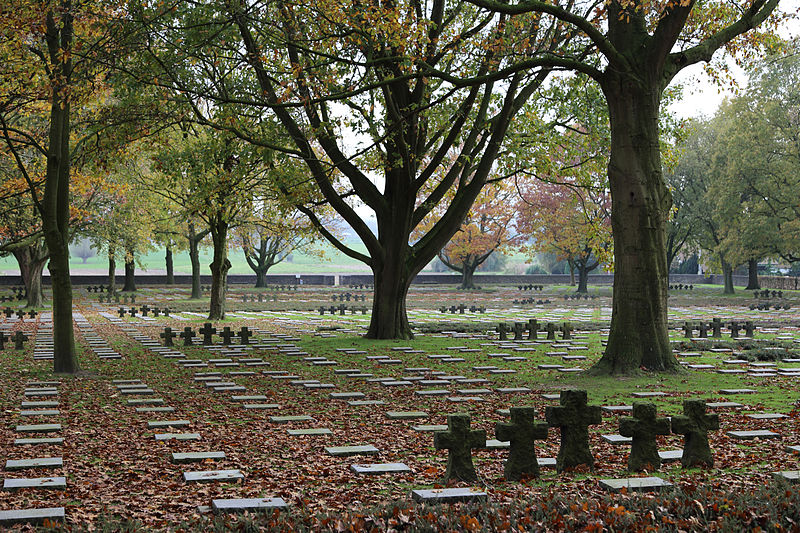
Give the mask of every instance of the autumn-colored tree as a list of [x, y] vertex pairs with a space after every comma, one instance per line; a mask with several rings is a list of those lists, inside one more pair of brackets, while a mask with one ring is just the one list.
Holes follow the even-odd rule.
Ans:
[[[614, 0], [601, 4], [590, 2], [552, 3], [535, 0], [524, 0], [512, 3], [492, 0], [468, 0], [492, 12], [514, 16], [551, 15], [593, 46], [596, 53], [583, 57], [557, 54], [521, 60], [516, 67], [549, 66], [572, 70], [592, 78], [601, 88], [606, 100], [611, 128], [608, 180], [612, 199], [612, 223], [615, 255], [614, 301], [609, 338], [604, 354], [591, 371], [596, 374], [626, 374], [644, 369], [656, 371], [677, 371], [679, 366], [669, 343], [667, 316], [668, 268], [666, 264], [665, 227], [671, 205], [671, 197], [663, 177], [659, 138], [659, 115], [664, 91], [676, 75], [687, 66], [711, 60], [716, 51], [724, 47], [741, 55], [752, 54], [775, 41], [763, 32], [751, 31], [767, 20], [778, 5], [778, 0], [715, 1], [703, 2], [686, 1]], [[779, 21], [777, 15], [768, 22], [768, 31]]]
[[[153, 68], [159, 69], [158, 81], [184, 97], [200, 120], [253, 143], [302, 158], [318, 192], [362, 241], [366, 252], [352, 248], [328, 231], [316, 215], [317, 202], [295, 205], [339, 251], [368, 265], [373, 270], [375, 290], [368, 338], [411, 338], [404, 300], [413, 277], [450, 241], [486, 182], [513, 117], [544, 80], [548, 70], [518, 72], [499, 83], [505, 65], [521, 55], [550, 54], [571, 37], [547, 15], [513, 18], [483, 13], [465, 2], [441, 0], [426, 3], [415, 0], [354, 6], [343, 2], [257, 2], [197, 3], [168, 6], [154, 2], [142, 2], [139, 21], [146, 29], [150, 61], [139, 70], [140, 79], [152, 78]], [[455, 189], [438, 222], [419, 239], [411, 239], [417, 225]], [[376, 214], [378, 230], [375, 235], [350, 200], [359, 200]], [[253, 117], [273, 117], [282, 129], [281, 137], [266, 131]], [[457, 158], [447, 173], [438, 174], [439, 167], [457, 145]], [[208, 102], [226, 108], [225, 121], [210, 116]], [[478, 77], [482, 81], [465, 86], [460, 84], [461, 77]], [[457, 79], [447, 80], [435, 72], [443, 72]]]
[[[522, 236], [514, 232], [513, 223], [516, 213], [514, 202], [516, 194], [512, 184], [502, 181], [487, 185], [476, 199], [458, 230], [437, 255], [444, 265], [462, 275], [461, 289], [475, 289], [474, 272], [494, 253], [502, 253], [517, 245], [523, 240]], [[436, 206], [431, 212], [428, 219], [421, 224], [419, 229], [424, 232], [429, 230], [444, 210]]]

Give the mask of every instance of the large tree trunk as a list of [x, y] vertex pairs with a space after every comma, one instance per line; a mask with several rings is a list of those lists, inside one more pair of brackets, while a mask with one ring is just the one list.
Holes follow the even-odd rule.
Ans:
[[135, 260], [132, 256], [129, 260], [126, 256], [125, 265], [125, 275], [124, 282], [123, 291], [136, 291], [135, 276]]
[[365, 338], [378, 339], [409, 339], [413, 338], [406, 311], [406, 299], [411, 277], [405, 274], [404, 263], [391, 262], [381, 271], [373, 270], [374, 282], [374, 290], [371, 322]]
[[657, 371], [677, 371], [679, 365], [670, 348], [667, 317], [668, 270], [666, 264], [665, 228], [671, 197], [663, 179], [660, 154], [658, 121], [660, 100], [660, 88], [647, 88], [652, 80], [637, 80], [634, 76], [624, 77], [609, 73], [602, 87], [608, 102], [611, 125], [611, 151], [608, 171], [612, 200], [612, 223], [615, 257], [612, 316], [607, 346], [603, 356], [590, 370], [596, 374], [633, 374], [641, 368]]
[[194, 234], [193, 230], [190, 230], [189, 243], [189, 251], [192, 273], [192, 286], [191, 299], [198, 299], [202, 297], [200, 278], [199, 240]]
[[171, 246], [167, 246], [166, 249], [165, 259], [166, 267], [166, 285], [174, 285], [174, 275], [173, 254]]
[[570, 285], [573, 286], [575, 285], [575, 264], [573, 260], [572, 259], [568, 259], [567, 261], [569, 269], [570, 277]]
[[209, 313], [208, 320], [221, 320], [225, 318], [225, 301], [227, 289], [227, 274], [232, 265], [227, 257], [227, 233], [228, 227], [226, 222], [217, 222], [212, 232], [213, 250], [213, 259], [210, 266], [212, 278]]
[[577, 264], [578, 274], [579, 274], [578, 281], [577, 293], [588, 293], [588, 279], [589, 269], [585, 263], [580, 262]]
[[67, 0], [60, 6], [65, 11], [61, 17], [62, 27], [57, 26], [53, 14], [48, 12], [46, 37], [49, 55], [54, 68], [51, 78], [51, 92], [52, 96], [45, 185], [40, 211], [43, 231], [50, 258], [48, 267], [51, 277], [53, 300], [52, 312], [53, 316], [54, 367], [56, 373], [77, 373], [79, 369], [75, 347], [72, 314], [72, 304], [73, 300], [69, 266], [70, 164], [70, 80], [72, 65], [69, 57], [72, 41], [72, 26], [71, 3]]
[[735, 292], [733, 281], [733, 267], [724, 259], [721, 260], [722, 266], [724, 285], [723, 294], [734, 294]]
[[47, 255], [40, 252], [38, 243], [14, 249], [12, 252], [17, 261], [19, 267], [22, 280], [26, 290], [27, 302], [26, 307], [33, 308], [39, 308], [43, 306], [44, 298], [42, 286], [42, 273], [47, 260]]
[[113, 294], [116, 290], [116, 265], [114, 251], [109, 249], [108, 256], [108, 294]]
[[760, 285], [758, 277], [758, 259], [748, 259], [748, 284], [745, 290], [756, 290], [760, 289]]
[[474, 261], [465, 261], [462, 267], [462, 280], [460, 288], [463, 289], [475, 289], [474, 278], [474, 273], [478, 266]]
[[267, 286], [266, 281], [266, 275], [268, 270], [266, 268], [262, 269], [260, 268], [257, 270], [255, 270], [256, 277], [255, 288], [263, 288]]

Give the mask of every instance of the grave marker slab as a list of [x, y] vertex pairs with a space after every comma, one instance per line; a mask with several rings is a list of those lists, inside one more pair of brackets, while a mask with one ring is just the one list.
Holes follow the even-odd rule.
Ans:
[[608, 479], [603, 479], [599, 480], [600, 486], [611, 492], [618, 492], [625, 489], [629, 492], [642, 492], [657, 491], [663, 488], [672, 486], [672, 483], [657, 477], [642, 477], [640, 478]]

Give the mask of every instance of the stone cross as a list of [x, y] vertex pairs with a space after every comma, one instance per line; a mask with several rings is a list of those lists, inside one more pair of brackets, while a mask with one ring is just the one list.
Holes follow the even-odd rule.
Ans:
[[223, 339], [223, 345], [231, 345], [231, 338], [237, 334], [231, 330], [229, 326], [225, 326], [219, 334]]
[[571, 337], [572, 326], [569, 322], [565, 322], [560, 329], [561, 329], [562, 335], [562, 339], [570, 339]]
[[169, 327], [165, 327], [163, 333], [160, 334], [160, 337], [164, 339], [164, 346], [174, 346], [173, 339], [178, 335]]
[[458, 305], [457, 309], [458, 309], [460, 314], [464, 314], [465, 312], [466, 307], [465, 304], [462, 303]]
[[170, 309], [167, 307], [165, 307], [162, 312], [165, 317], [169, 317]]
[[31, 319], [35, 319], [38, 314], [35, 310], [30, 310], [28, 314]]
[[213, 336], [217, 330], [213, 327], [211, 323], [204, 323], [203, 327], [198, 330], [201, 335], [203, 335], [203, 345], [213, 345]]
[[589, 437], [588, 426], [601, 423], [601, 410], [599, 406], [587, 406], [587, 394], [585, 390], [563, 390], [560, 394], [560, 406], [546, 406], [546, 419], [550, 427], [561, 427], [561, 439], [559, 451], [557, 458], [557, 471], [562, 472], [567, 469], [580, 465], [587, 465], [593, 470], [594, 459], [589, 448]]
[[738, 338], [739, 336], [739, 330], [741, 329], [741, 325], [734, 321], [730, 323], [730, 332], [731, 338]]
[[527, 328], [529, 332], [529, 340], [534, 340], [538, 339], [539, 324], [536, 319], [529, 319], [528, 322]]
[[324, 315], [325, 313], [325, 308], [322, 306], [321, 305], [318, 309], [320, 315]]
[[719, 416], [715, 414], [706, 414], [706, 404], [704, 400], [684, 400], [683, 405], [684, 414], [671, 417], [671, 428], [673, 433], [685, 435], [683, 451], [681, 462], [684, 467], [691, 467], [700, 465], [713, 466], [713, 460], [708, 441], [708, 431], [719, 429]]
[[465, 413], [448, 414], [448, 431], [434, 432], [434, 448], [439, 449], [449, 449], [447, 468], [443, 482], [452, 479], [457, 479], [470, 482], [478, 479], [473, 465], [471, 453], [472, 448], [485, 448], [486, 440], [486, 430], [470, 430], [470, 415]]
[[347, 308], [346, 304], [343, 304], [343, 303], [338, 306], [338, 309], [340, 313], [340, 315], [344, 316]]
[[123, 308], [119, 308], [118, 310], [118, 314], [120, 318], [124, 318], [126, 314], [126, 310]]
[[547, 333], [547, 335], [546, 339], [549, 340], [554, 340], [555, 338], [555, 332], [557, 328], [555, 324], [548, 322], [545, 329]]
[[699, 336], [701, 338], [707, 338], [708, 334], [708, 325], [705, 321], [701, 321], [698, 326]]
[[131, 317], [135, 317], [137, 313], [137, 309], [133, 307], [129, 309], [129, 313]]
[[250, 338], [253, 334], [253, 332], [249, 330], [246, 326], [245, 326], [240, 329], [238, 336], [240, 337], [240, 341], [242, 345], [246, 345], [249, 344], [249, 340]]
[[143, 305], [140, 309], [143, 317], [147, 317], [151, 309], [147, 305]]
[[335, 315], [337, 310], [336, 306], [330, 306], [328, 309], [328, 310], [331, 315]]
[[688, 322], [684, 322], [684, 324], [682, 328], [683, 329], [685, 338], [692, 339], [693, 335], [694, 326]]
[[745, 337], [750, 337], [750, 338], [754, 337], [754, 333], [755, 329], [754, 323], [751, 321], [747, 321], [744, 325], [745, 333]]
[[714, 318], [711, 323], [712, 333], [712, 337], [716, 338], [721, 337], [721, 329], [723, 325], [723, 324], [719, 318]]
[[22, 310], [18, 310], [16, 313], [17, 316], [19, 320], [24, 322], [24, 320], [25, 312]]
[[520, 322], [514, 322], [513, 326], [514, 338], [513, 340], [523, 340], [524, 336], [524, 324]]
[[22, 332], [22, 330], [17, 330], [16, 334], [10, 339], [14, 341], [16, 350], [23, 350], [25, 341], [29, 340], [29, 337]]
[[136, 298], [134, 294], [131, 294], [130, 297], [130, 303], [133, 304], [135, 303], [135, 298]]
[[628, 471], [657, 470], [661, 463], [656, 440], [656, 435], [666, 435], [670, 433], [670, 420], [665, 417], [656, 417], [656, 404], [639, 402], [633, 402], [632, 417], [625, 417], [620, 420], [620, 435], [632, 438], [632, 446], [628, 461]]
[[248, 300], [248, 296], [247, 294], [243, 294], [242, 297], [242, 302], [247, 302]]
[[545, 440], [548, 435], [548, 424], [544, 422], [536, 422], [535, 417], [535, 407], [510, 407], [511, 423], [496, 423], [496, 436], [499, 441], [510, 441], [510, 454], [504, 469], [505, 480], [514, 481], [520, 480], [525, 475], [539, 476], [539, 468], [535, 450], [535, 440]]
[[196, 333], [191, 329], [193, 328], [186, 326], [179, 336], [184, 339], [184, 346], [189, 346], [193, 345], [192, 338], [196, 336]]
[[159, 308], [156, 307], [152, 309], [153, 317], [158, 317], [160, 313], [161, 312]]
[[12, 308], [6, 307], [3, 311], [4, 315], [5, 313], [6, 318], [10, 318], [14, 313], [14, 311]]
[[9, 341], [10, 337], [5, 334], [5, 332], [0, 331], [0, 350], [3, 350], [5, 342]]
[[507, 336], [508, 330], [507, 324], [503, 322], [500, 322], [496, 329], [499, 335], [499, 340], [507, 340]]
[[262, 303], [263, 301], [263, 295], [262, 293], [258, 293], [257, 298], [259, 303]]

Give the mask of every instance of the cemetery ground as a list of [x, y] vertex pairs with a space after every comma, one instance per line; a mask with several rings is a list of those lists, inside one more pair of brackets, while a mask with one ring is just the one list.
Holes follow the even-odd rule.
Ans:
[[[719, 286], [672, 290], [670, 316], [673, 346], [684, 368], [680, 374], [598, 379], [583, 373], [601, 354], [611, 312], [608, 288], [591, 287], [591, 298], [566, 298], [572, 288], [552, 286], [533, 291], [507, 286], [465, 292], [439, 286], [413, 286], [408, 300], [409, 317], [419, 333], [409, 341], [369, 341], [360, 337], [369, 322], [370, 289], [362, 287], [314, 287], [253, 289], [234, 285], [228, 295], [228, 319], [214, 324], [213, 344], [203, 346], [205, 301], [189, 301], [186, 287], [140, 287], [134, 303], [109, 303], [102, 293], [76, 289], [75, 327], [82, 371], [77, 377], [52, 375], [50, 317], [46, 308], [33, 318], [0, 315], [0, 336], [23, 331], [28, 338], [18, 351], [10, 341], [0, 350], [2, 423], [0, 427], [4, 488], [0, 493], [0, 512], [49, 508], [39, 527], [161, 529], [257, 528], [338, 530], [406, 529], [481, 530], [542, 529], [797, 530], [800, 507], [797, 479], [800, 438], [800, 291], [756, 298], [750, 291], [723, 298]], [[587, 390], [589, 405], [601, 406], [601, 423], [588, 427], [594, 470], [581, 466], [558, 473], [554, 465], [559, 448], [559, 428], [550, 426], [547, 438], [535, 441], [541, 476], [508, 482], [503, 476], [509, 446], [496, 438], [496, 423], [509, 422], [509, 407], [534, 406], [537, 421], [544, 422], [546, 406], [558, 406], [561, 390]], [[681, 415], [684, 400], [706, 400], [708, 413], [719, 414], [719, 429], [708, 432], [714, 467], [684, 468], [679, 459], [685, 437], [673, 433], [656, 437], [663, 465], [645, 472], [627, 472], [630, 443], [620, 435], [620, 420], [630, 415], [633, 402], [652, 402], [659, 416]], [[471, 450], [478, 480], [442, 482], [449, 452], [434, 448], [434, 431], [447, 430], [447, 415], [461, 412], [471, 416], [471, 429], [486, 430], [487, 447]], [[483, 496], [463, 503], [418, 503], [413, 491], [462, 487]], [[629, 480], [620, 492], [609, 491], [606, 480], [657, 476], [673, 486], [639, 494]], [[237, 499], [280, 506], [255, 515], [226, 514], [225, 506], [243, 507]], [[697, 324], [723, 321], [719, 338], [698, 338]], [[540, 328], [534, 340], [527, 331], [516, 341], [513, 325], [533, 319]], [[244, 346], [236, 335], [227, 346], [220, 335], [226, 327], [237, 334], [245, 326], [253, 335]], [[753, 338], [731, 338], [731, 324], [751, 321]], [[546, 339], [547, 324], [568, 324], [568, 338]], [[12, 525], [14, 515], [1, 513], [3, 527], [30, 528], [37, 520]], [[508, 324], [508, 340], [499, 340], [499, 323]], [[179, 333], [192, 329], [191, 346]], [[687, 339], [686, 323], [696, 326]]]

